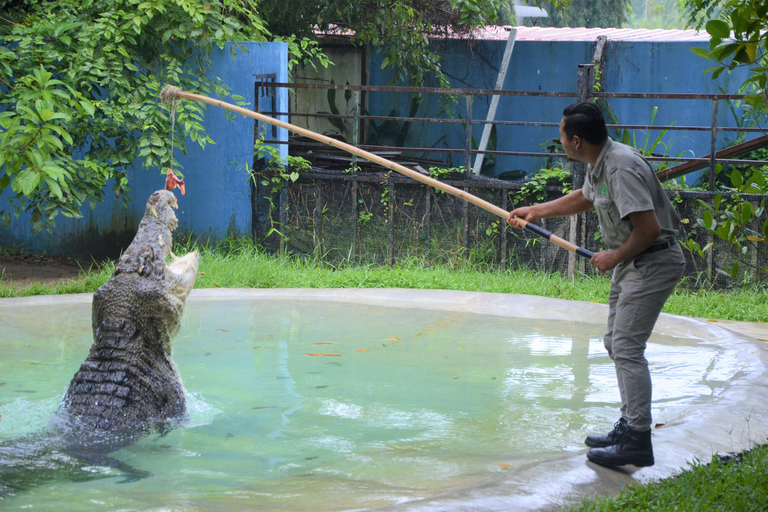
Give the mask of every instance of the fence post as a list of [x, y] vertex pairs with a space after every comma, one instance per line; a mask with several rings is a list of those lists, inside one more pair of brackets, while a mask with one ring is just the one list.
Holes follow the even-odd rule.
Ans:
[[354, 259], [356, 255], [356, 240], [358, 220], [358, 184], [353, 168], [353, 173], [351, 186], [352, 190], [351, 192], [352, 210], [350, 224], [351, 222], [351, 242], [349, 254], [350, 254], [350, 260]]
[[431, 242], [431, 208], [432, 210], [431, 201], [432, 193], [431, 189], [428, 185], [424, 185], [425, 195], [425, 230], [426, 234], [425, 249], [425, 261], [428, 261], [430, 256]]
[[395, 260], [394, 232], [395, 232], [394, 226], [395, 216], [395, 184], [388, 181], [386, 185], [389, 189], [387, 206], [388, 208], [388, 239], [387, 243], [388, 251], [388, 262], [390, 266], [394, 266]]
[[288, 187], [287, 183], [284, 183], [279, 196], [279, 219], [281, 234], [279, 241], [279, 255], [284, 256], [286, 251], [285, 242], [285, 237], [287, 233], [287, 223]]
[[[352, 145], [356, 147], [358, 146], [360, 115], [360, 92], [356, 89], [353, 93], [353, 116], [352, 139]], [[355, 172], [357, 168], [357, 155], [352, 153], [352, 161], [351, 166], [352, 172]]]
[[320, 255], [325, 254], [323, 239], [322, 224], [322, 212], [323, 208], [322, 193], [322, 188], [321, 181], [316, 179], [315, 182], [315, 205], [313, 213], [314, 221], [314, 230], [313, 234], [315, 249], [319, 246], [320, 248]]
[[[470, 256], [469, 251], [469, 201], [462, 201], [462, 216], [463, 220], [462, 233], [462, 246], [464, 250], [465, 257], [468, 261]], [[464, 187], [464, 191], [469, 191], [469, 187]]]
[[[714, 98], [712, 108], [712, 123], [710, 149], [710, 164], [709, 187], [710, 192], [714, 192], [716, 188], [716, 145], [717, 141], [718, 99]], [[714, 259], [715, 246], [712, 244], [712, 249], [709, 251], [707, 261], [707, 274], [711, 283], [714, 283], [717, 277], [715, 266], [715, 257]], [[713, 235], [709, 234], [709, 239], [708, 243], [712, 243], [714, 239]]]
[[467, 94], [466, 99], [465, 140], [465, 163], [464, 165], [468, 174], [472, 173], [471, 172], [472, 137], [472, 112], [473, 98], [472, 94]]
[[[471, 178], [472, 171], [471, 167], [472, 145], [472, 118], [473, 94], [466, 94], [466, 125], [465, 148], [465, 165], [466, 169], [465, 174], [467, 181]], [[464, 249], [465, 258], [469, 258], [469, 253], [468, 249], [469, 243], [468, 237], [469, 223], [469, 203], [464, 201], [462, 212], [463, 223], [462, 232], [462, 245]]]
[[[507, 223], [504, 221], [501, 222], [500, 239], [500, 269], [505, 270], [507, 266]], [[508, 211], [508, 189], [502, 189], [501, 208]]]
[[[579, 102], [587, 101], [592, 96], [594, 80], [594, 64], [581, 64], [578, 66], [577, 79], [577, 97]], [[571, 216], [569, 224], [569, 241], [579, 246], [582, 246], [582, 237], [583, 214]], [[585, 164], [581, 162], [574, 162], [572, 165], [572, 189], [577, 190], [582, 188], [584, 182], [585, 168]], [[567, 274], [570, 279], [574, 278], [577, 269], [582, 272], [585, 271], [585, 262], [578, 260], [575, 253], [570, 253], [568, 257]]]
[[717, 132], [718, 110], [718, 98], [713, 99], [712, 114], [711, 142], [710, 153], [710, 165], [709, 188], [714, 193], [716, 185], [716, 156]]
[[[592, 96], [594, 80], [594, 64], [581, 64], [578, 66], [577, 79], [577, 102], [583, 102], [587, 101]], [[579, 189], [583, 186], [585, 165], [581, 162], [574, 162], [572, 170], [572, 180], [573, 190]]]

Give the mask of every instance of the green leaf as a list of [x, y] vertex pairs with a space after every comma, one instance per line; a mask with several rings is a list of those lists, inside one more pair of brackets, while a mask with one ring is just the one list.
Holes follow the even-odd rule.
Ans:
[[89, 116], [93, 116], [95, 112], [95, 109], [94, 104], [87, 100], [80, 100], [79, 103], [82, 108]]
[[47, 163], [40, 169], [53, 179], [58, 180], [63, 178], [69, 176], [68, 172], [60, 166], [53, 163]]
[[65, 140], [71, 147], [73, 144], [73, 140], [71, 135], [63, 127], [56, 125], [50, 124], [49, 128], [59, 134], [59, 136]]
[[[709, 60], [716, 60], [710, 51], [705, 48], [695, 47], [690, 49], [690, 51], [699, 57]], [[706, 72], [709, 70], [705, 70], [705, 74]], [[712, 69], [714, 68], [709, 68]]]
[[706, 229], [710, 231], [714, 231], [717, 226], [717, 222], [713, 218], [712, 213], [708, 211], [703, 211], [703, 221], [699, 223]]
[[52, 194], [59, 199], [63, 199], [63, 195], [60, 187], [56, 180], [46, 177], [45, 180], [46, 183], [50, 189]]
[[757, 54], [757, 50], [758, 46], [756, 42], [750, 42], [745, 45], [744, 51], [747, 57], [748, 64], [749, 63], [755, 62]]
[[753, 207], [751, 203], [745, 202], [741, 204], [741, 223], [745, 225], [749, 223], [752, 217], [753, 213]]
[[707, 32], [714, 38], [724, 39], [730, 37], [731, 33], [731, 28], [729, 24], [721, 20], [711, 20], [706, 23], [705, 28]]
[[23, 169], [14, 179], [12, 183], [12, 187], [14, 191], [19, 192], [28, 197], [37, 187], [40, 181], [40, 174], [30, 169]]
[[731, 181], [734, 186], [734, 187], [739, 188], [743, 185], [743, 178], [742, 174], [738, 169], [734, 169], [731, 173], [730, 177]]

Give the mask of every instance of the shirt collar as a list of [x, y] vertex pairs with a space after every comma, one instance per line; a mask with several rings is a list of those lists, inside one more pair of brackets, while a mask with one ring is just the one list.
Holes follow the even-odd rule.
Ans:
[[598, 157], [594, 166], [589, 166], [589, 173], [596, 178], [598, 178], [602, 176], [605, 165], [604, 158], [607, 153], [614, 143], [610, 137], [608, 137]]

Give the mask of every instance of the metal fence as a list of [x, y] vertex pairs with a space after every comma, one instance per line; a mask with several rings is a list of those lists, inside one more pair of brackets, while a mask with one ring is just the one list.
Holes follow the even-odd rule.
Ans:
[[[389, 264], [408, 258], [429, 262], [470, 262], [505, 268], [510, 266], [568, 273], [592, 272], [587, 263], [555, 245], [507, 227], [504, 220], [458, 198], [377, 166], [365, 166], [353, 156], [338, 159], [343, 167], [320, 168], [317, 161], [311, 170], [301, 172], [298, 181], [274, 179], [276, 172], [263, 161], [254, 162], [253, 221], [255, 240], [272, 251], [318, 255], [330, 261], [350, 260], [359, 262]], [[288, 87], [294, 90], [307, 89], [343, 90], [354, 98], [352, 114], [339, 113], [263, 112], [272, 115], [289, 114], [292, 119], [318, 117], [352, 121], [352, 143], [367, 151], [417, 161], [428, 153], [462, 153], [469, 163], [478, 153], [554, 159], [563, 158], [562, 153], [493, 151], [473, 148], [468, 135], [464, 148], [420, 148], [356, 144], [367, 120], [433, 123], [464, 123], [469, 135], [473, 124], [486, 123], [467, 116], [463, 119], [410, 118], [362, 115], [362, 95], [375, 90], [406, 94], [449, 94], [465, 96], [468, 112], [476, 96], [497, 94], [532, 97], [567, 97], [576, 100], [594, 98], [604, 101], [616, 98], [696, 100], [712, 104], [712, 123], [708, 126], [657, 126], [638, 124], [612, 124], [610, 129], [704, 131], [712, 133], [710, 155], [704, 158], [649, 156], [651, 162], [699, 163], [708, 166], [766, 163], [734, 158], [718, 158], [715, 145], [718, 132], [764, 132], [760, 129], [727, 128], [717, 125], [718, 102], [744, 99], [740, 95], [594, 93], [590, 86], [589, 69], [579, 70], [588, 76], [580, 82], [580, 93], [571, 93], [299, 84], [256, 84], [262, 91], [270, 87]], [[493, 179], [467, 171], [451, 173], [440, 180], [508, 210], [516, 206], [535, 203], [561, 196], [564, 188], [557, 182], [533, 188], [526, 182]], [[702, 209], [700, 201], [712, 202], [713, 192], [673, 190], [667, 191], [683, 219], [680, 238], [696, 240], [701, 247], [713, 244], [705, 259], [688, 253], [688, 274], [693, 283], [703, 274], [716, 281], [715, 268], [729, 259], [731, 250], [696, 225]], [[591, 212], [570, 218], [541, 220], [540, 226], [591, 251], [602, 249], [596, 216]], [[319, 143], [291, 140], [289, 155], [324, 150]], [[581, 187], [584, 169], [576, 162], [572, 167], [572, 189]], [[494, 124], [557, 127], [558, 123], [537, 123], [496, 120]], [[766, 267], [768, 254], [757, 251], [754, 264]], [[753, 196], [745, 199], [758, 205], [765, 197]], [[710, 187], [714, 188], [715, 172], [710, 172]]]

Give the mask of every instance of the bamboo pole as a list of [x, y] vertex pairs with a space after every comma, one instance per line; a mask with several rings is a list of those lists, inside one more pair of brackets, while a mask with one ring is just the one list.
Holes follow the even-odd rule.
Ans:
[[[410, 177], [425, 184], [439, 189], [458, 197], [502, 218], [506, 221], [509, 216], [509, 212], [467, 192], [421, 174], [402, 165], [338, 140], [286, 122], [219, 100], [205, 96], [187, 92], [173, 86], [167, 86], [161, 91], [160, 96], [163, 102], [169, 102], [182, 98], [212, 105], [283, 128], [295, 133], [335, 147]], [[549, 232], [538, 226], [518, 218], [518, 222], [523, 228], [549, 240], [554, 243], [587, 259], [591, 259], [593, 253]]]

